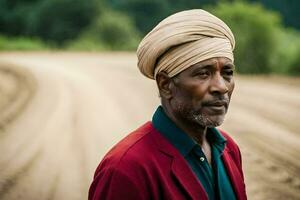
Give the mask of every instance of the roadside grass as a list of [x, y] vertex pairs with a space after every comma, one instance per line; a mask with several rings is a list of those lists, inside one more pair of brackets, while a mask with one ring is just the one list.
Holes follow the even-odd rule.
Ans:
[[40, 40], [32, 38], [24, 37], [8, 37], [6, 36], [0, 35], [0, 51], [32, 51], [49, 50], [50, 48], [50, 46], [45, 44], [45, 43]]

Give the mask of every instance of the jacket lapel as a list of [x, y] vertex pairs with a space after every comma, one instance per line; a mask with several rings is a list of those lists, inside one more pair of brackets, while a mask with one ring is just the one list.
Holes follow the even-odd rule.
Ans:
[[245, 200], [247, 199], [244, 185], [244, 180], [243, 182], [242, 176], [239, 171], [237, 166], [236, 166], [234, 161], [231, 156], [231, 152], [232, 153], [229, 149], [225, 148], [224, 151], [223, 156], [222, 156], [225, 167], [232, 183], [236, 196], [238, 200]]
[[205, 190], [192, 171], [187, 162], [177, 149], [170, 144], [157, 130], [153, 128], [154, 132], [154, 139], [157, 145], [159, 150], [170, 156], [170, 159], [172, 159], [171, 166], [171, 173], [173, 177], [192, 199], [197, 200], [201, 199], [202, 200], [208, 200], [207, 194], [206, 194]]
[[173, 159], [171, 169], [172, 173], [174, 177], [186, 191], [192, 199], [195, 199], [208, 200], [208, 198], [206, 193], [203, 187], [188, 165], [185, 159], [180, 155], [173, 157]]

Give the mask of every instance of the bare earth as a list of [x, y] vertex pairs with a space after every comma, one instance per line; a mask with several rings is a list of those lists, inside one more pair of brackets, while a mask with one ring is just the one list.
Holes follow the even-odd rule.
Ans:
[[[130, 53], [0, 53], [0, 199], [7, 200], [78, 200], [87, 199], [87, 192], [95, 169], [105, 152], [114, 144], [131, 131], [150, 119], [159, 102], [158, 93], [154, 82], [143, 77], [137, 70], [135, 55]], [[241, 148], [248, 195], [250, 200], [264, 200], [268, 199], [277, 200], [300, 199], [300, 79], [295, 79], [272, 77], [236, 77], [236, 88], [228, 115], [222, 128], [228, 131], [237, 142]]]

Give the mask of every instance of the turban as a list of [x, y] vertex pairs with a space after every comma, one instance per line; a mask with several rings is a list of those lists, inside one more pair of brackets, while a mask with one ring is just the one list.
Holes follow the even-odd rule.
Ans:
[[220, 19], [206, 11], [199, 9], [194, 9], [173, 14], [162, 21], [147, 34], [140, 43], [137, 50], [138, 64], [137, 64], [142, 74], [152, 79], [156, 79], [156, 74], [162, 71], [166, 72], [171, 77], [175, 76], [192, 65], [210, 58], [219, 57], [225, 57], [229, 59], [233, 62], [233, 52], [235, 45], [235, 40], [233, 34], [228, 26]]

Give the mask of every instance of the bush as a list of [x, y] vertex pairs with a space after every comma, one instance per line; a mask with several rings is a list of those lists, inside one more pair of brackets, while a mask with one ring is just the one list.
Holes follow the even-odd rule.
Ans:
[[89, 40], [99, 44], [106, 49], [111, 50], [136, 50], [137, 46], [140, 39], [139, 34], [132, 22], [132, 20], [127, 16], [121, 13], [117, 12], [105, 12], [96, 19], [91, 25], [82, 35], [80, 39], [82, 41], [87, 41]]
[[0, 34], [0, 51], [4, 51], [23, 50], [46, 50], [50, 48], [41, 41], [37, 39], [27, 38], [24, 37], [14, 38], [2, 36]]
[[235, 60], [237, 67], [237, 71], [241, 73], [252, 73], [250, 74], [269, 73], [272, 71], [272, 60], [275, 54], [276, 49], [278, 45], [277, 35], [281, 28], [280, 21], [280, 17], [276, 13], [265, 10], [258, 4], [251, 4], [240, 2], [236, 2], [234, 3], [221, 3], [213, 8], [209, 8], [210, 11], [226, 22], [233, 32], [236, 39]]
[[68, 43], [65, 48], [66, 50], [77, 51], [103, 51], [109, 49], [109, 48], [102, 43], [98, 41], [91, 38], [89, 38], [81, 37], [81, 38], [74, 40]]
[[300, 55], [299, 57], [300, 53], [300, 44], [296, 52], [296, 56], [295, 56], [293, 61], [292, 62], [289, 67], [288, 73], [291, 75], [295, 76], [299, 76], [300, 74]]
[[204, 5], [210, 4], [215, 4], [218, 0], [178, 0], [174, 1], [168, 0], [106, 0], [107, 4], [114, 9], [121, 11], [125, 13], [133, 19], [136, 26], [139, 31], [143, 34], [147, 33], [158, 23], [166, 17], [171, 14], [180, 11], [190, 9], [200, 8]]
[[124, 1], [116, 0], [106, 0], [107, 4], [112, 6], [112, 8], [120, 11], [125, 13], [129, 16], [134, 20], [135, 25], [141, 33], [145, 34], [151, 30], [155, 24], [156, 24], [165, 17], [169, 15], [170, 13], [170, 6], [168, 1], [164, 0], [128, 0]]
[[279, 43], [278, 47], [275, 51], [275, 55], [273, 56], [272, 63], [272, 71], [273, 73], [282, 74], [290, 74], [292, 70], [291, 70], [293, 63], [295, 63], [300, 54], [300, 33], [294, 30], [290, 29], [282, 29], [278, 34], [278, 43]]

